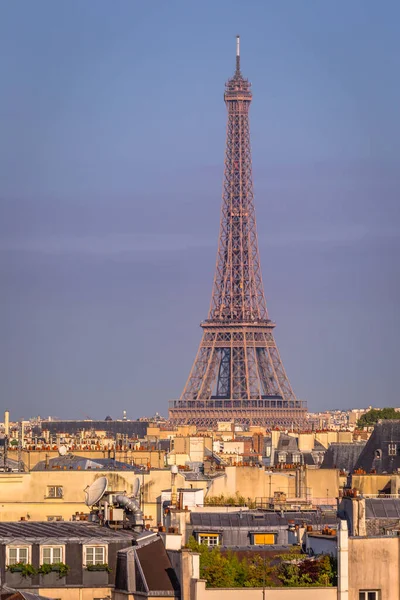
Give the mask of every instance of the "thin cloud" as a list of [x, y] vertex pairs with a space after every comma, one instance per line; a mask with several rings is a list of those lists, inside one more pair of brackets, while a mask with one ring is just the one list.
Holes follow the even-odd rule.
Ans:
[[[0, 239], [0, 252], [20, 252], [34, 254], [61, 255], [76, 254], [102, 257], [114, 257], [130, 255], [174, 253], [204, 248], [216, 248], [217, 239], [210, 237], [180, 233], [174, 234], [168, 233], [114, 234], [94, 235], [15, 236]], [[372, 229], [363, 224], [345, 224], [334, 226], [324, 224], [312, 229], [301, 226], [295, 231], [286, 230], [270, 233], [259, 233], [259, 240], [260, 246], [294, 246], [300, 244], [330, 245], [344, 243], [360, 243], [367, 238], [395, 238], [400, 236], [399, 228], [389, 226]]]
[[57, 255], [68, 254], [82, 254], [100, 256], [114, 256], [123, 254], [178, 252], [190, 249], [212, 245], [213, 241], [186, 234], [109, 234], [98, 236], [93, 235], [89, 236], [58, 235], [54, 236], [37, 236], [2, 239], [0, 243], [0, 250]]

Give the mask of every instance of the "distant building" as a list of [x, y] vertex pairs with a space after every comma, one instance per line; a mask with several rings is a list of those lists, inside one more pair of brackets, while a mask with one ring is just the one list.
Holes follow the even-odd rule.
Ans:
[[378, 474], [389, 473], [397, 473], [400, 468], [400, 420], [380, 420], [376, 425], [370, 437], [362, 451], [355, 465], [355, 469], [362, 469], [367, 473], [374, 472]]

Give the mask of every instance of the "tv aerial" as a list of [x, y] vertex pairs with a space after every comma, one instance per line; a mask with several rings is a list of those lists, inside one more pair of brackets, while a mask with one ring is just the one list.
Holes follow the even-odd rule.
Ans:
[[90, 507], [97, 504], [101, 499], [106, 491], [108, 485], [108, 481], [106, 477], [102, 476], [94, 481], [91, 485], [87, 486], [84, 491], [86, 495], [85, 504]]

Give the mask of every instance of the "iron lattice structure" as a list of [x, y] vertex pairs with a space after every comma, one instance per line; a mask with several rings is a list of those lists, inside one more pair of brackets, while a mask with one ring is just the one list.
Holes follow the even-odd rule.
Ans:
[[297, 400], [285, 371], [273, 334], [274, 324], [268, 316], [261, 273], [254, 204], [249, 121], [249, 109], [252, 98], [251, 85], [242, 75], [240, 68], [239, 38], [237, 37], [236, 70], [234, 75], [226, 84], [224, 97], [228, 112], [224, 179], [219, 241], [214, 282], [208, 318], [201, 324], [203, 335], [192, 369], [180, 399], [170, 402], [169, 417], [173, 423], [191, 423], [210, 427], [220, 420], [233, 419], [244, 424], [290, 425], [304, 421], [307, 409], [305, 402]]

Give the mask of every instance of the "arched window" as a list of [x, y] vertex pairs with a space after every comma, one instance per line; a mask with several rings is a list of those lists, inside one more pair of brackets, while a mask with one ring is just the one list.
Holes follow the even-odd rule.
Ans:
[[375, 451], [375, 459], [381, 459], [382, 457], [382, 450], [378, 449], [376, 450]]

